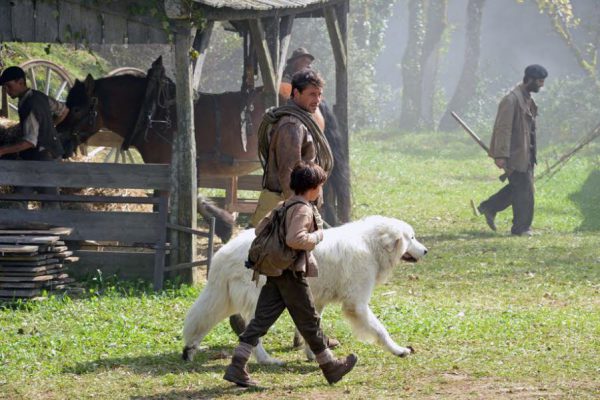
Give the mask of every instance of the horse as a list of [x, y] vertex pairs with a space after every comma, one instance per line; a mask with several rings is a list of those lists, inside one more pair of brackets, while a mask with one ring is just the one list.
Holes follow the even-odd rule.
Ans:
[[[130, 138], [144, 100], [147, 81], [145, 77], [130, 75], [119, 75], [95, 79], [89, 74], [84, 81], [76, 80], [67, 97], [67, 105], [71, 112], [56, 129], [74, 137], [76, 143], [86, 141], [103, 127], [115, 132], [136, 147], [145, 163], [170, 163], [172, 155], [172, 142], [177, 131], [176, 106], [170, 99], [175, 99], [175, 84], [168, 79], [153, 116], [153, 120], [145, 134]], [[259, 168], [257, 131], [266, 108], [262, 95], [263, 87], [257, 87], [244, 94], [240, 92], [228, 92], [216, 94], [198, 93], [194, 102], [194, 117], [197, 169], [203, 174], [228, 177], [247, 174]], [[335, 225], [339, 222], [335, 210], [335, 204], [348, 201], [349, 175], [348, 161], [342, 146], [343, 141], [333, 113], [324, 102], [321, 109], [326, 121], [325, 133], [334, 153], [335, 165], [325, 190], [325, 219]], [[243, 117], [248, 120], [245, 141], [242, 133]]]

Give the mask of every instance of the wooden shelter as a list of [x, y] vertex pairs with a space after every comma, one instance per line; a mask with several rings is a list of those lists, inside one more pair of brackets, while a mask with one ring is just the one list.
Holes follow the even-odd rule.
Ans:
[[[0, 2], [0, 42], [26, 42], [118, 44], [163, 44], [174, 43], [176, 69], [178, 134], [173, 147], [173, 161], [171, 167], [171, 223], [196, 229], [196, 203], [197, 189], [193, 110], [193, 87], [198, 85], [213, 25], [217, 21], [226, 22], [246, 38], [245, 61], [246, 85], [253, 84], [253, 56], [258, 62], [268, 104], [277, 105], [277, 93], [287, 55], [294, 19], [304, 17], [324, 18], [328, 29], [336, 66], [336, 96], [334, 110], [343, 133], [345, 150], [348, 154], [347, 93], [347, 26], [348, 0], [168, 0], [151, 2], [139, 0], [105, 1], [67, 0], [15, 0]], [[186, 232], [176, 232], [170, 239], [173, 250], [171, 255], [175, 262], [188, 262], [194, 258], [196, 251], [194, 238]], [[198, 51], [199, 56], [195, 61], [189, 56], [192, 47]]]

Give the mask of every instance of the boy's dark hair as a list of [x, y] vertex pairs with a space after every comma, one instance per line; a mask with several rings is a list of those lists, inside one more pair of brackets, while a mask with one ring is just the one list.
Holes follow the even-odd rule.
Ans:
[[305, 193], [309, 190], [313, 189], [324, 183], [327, 179], [327, 174], [320, 166], [312, 162], [299, 161], [295, 166], [291, 172], [290, 189], [294, 190], [296, 195], [301, 195]]
[[324, 88], [324, 81], [318, 72], [311, 68], [305, 68], [293, 74], [292, 81], [292, 96], [293, 98], [294, 89], [298, 89], [300, 93], [308, 86], [313, 85], [319, 88]]

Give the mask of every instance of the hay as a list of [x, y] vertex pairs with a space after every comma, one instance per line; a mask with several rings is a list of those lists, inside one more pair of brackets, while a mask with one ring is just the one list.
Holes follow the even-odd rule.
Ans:
[[17, 143], [22, 136], [20, 126], [18, 122], [6, 118], [0, 117], [0, 146], [3, 146], [12, 144]]

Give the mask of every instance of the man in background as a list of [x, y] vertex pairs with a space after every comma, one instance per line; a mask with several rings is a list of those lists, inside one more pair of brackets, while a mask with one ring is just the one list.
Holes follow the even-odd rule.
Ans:
[[535, 120], [537, 116], [537, 107], [530, 93], [537, 93], [543, 86], [548, 73], [543, 66], [535, 64], [526, 67], [522, 83], [517, 86], [501, 100], [499, 105], [490, 146], [490, 155], [494, 160], [496, 166], [506, 171], [509, 183], [499, 191], [480, 204], [478, 208], [479, 212], [484, 215], [487, 224], [492, 230], [496, 231], [495, 216], [499, 212], [512, 205], [513, 217], [511, 234], [521, 236], [532, 236], [533, 232], [531, 227], [534, 213], [534, 186], [533, 173], [536, 162], [536, 129]]

